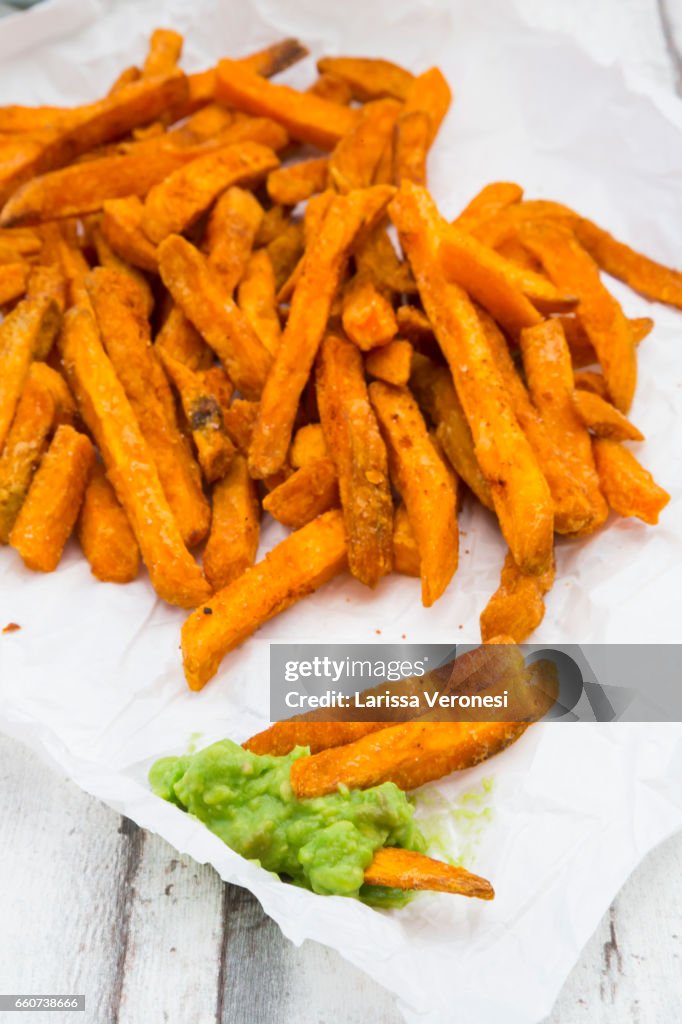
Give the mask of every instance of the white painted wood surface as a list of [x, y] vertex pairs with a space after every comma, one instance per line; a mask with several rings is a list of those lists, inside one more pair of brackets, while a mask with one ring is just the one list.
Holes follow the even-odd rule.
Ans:
[[[56, 774], [19, 743], [0, 736], [0, 992], [85, 993], [87, 1024], [354, 1024], [397, 1024], [402, 1019], [389, 994], [332, 951], [310, 941], [298, 949], [286, 940], [248, 891], [224, 884], [213, 870], [177, 854], [167, 843], [130, 823]], [[682, 1019], [682, 835], [677, 835], [650, 854], [626, 884], [585, 949], [545, 1024], [678, 1024]], [[33, 1024], [55, 1024], [66, 1016], [36, 1012], [27, 1019]]]
[[[371, 1024], [397, 1024], [401, 1018], [390, 995], [333, 952], [312, 942], [297, 948], [287, 942], [248, 892], [223, 884], [213, 870], [180, 856], [165, 841], [144, 832], [58, 776], [18, 743], [0, 736], [0, 992], [86, 993], [86, 1021], [96, 1024]], [[630, 878], [610, 908], [566, 982], [551, 1016], [542, 1024], [678, 1024], [682, 1019], [682, 834], [652, 852]], [[618, 60], [648, 84], [682, 92], [682, 0], [517, 0], [539, 25], [575, 34], [589, 49], [595, 27], [610, 25], [609, 50], [595, 53], [599, 60]], [[73, 1019], [62, 1014], [32, 1013], [27, 1019], [36, 1024]]]

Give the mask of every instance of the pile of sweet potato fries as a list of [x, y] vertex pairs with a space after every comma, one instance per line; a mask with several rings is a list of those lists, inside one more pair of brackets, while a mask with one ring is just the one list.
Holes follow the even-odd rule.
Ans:
[[[441, 597], [458, 566], [458, 505], [475, 499], [495, 514], [508, 549], [499, 587], [480, 616], [482, 638], [520, 642], [539, 625], [554, 576], [554, 535], [583, 537], [604, 525], [610, 510], [654, 524], [669, 498], [625, 444], [643, 436], [626, 417], [635, 391], [637, 346], [653, 326], [650, 319], [629, 319], [601, 280], [600, 269], [653, 300], [682, 307], [682, 275], [641, 256], [563, 204], [525, 199], [519, 185], [488, 184], [452, 223], [442, 217], [426, 187], [426, 160], [451, 101], [450, 89], [437, 67], [417, 76], [385, 60], [336, 57], [318, 60], [318, 76], [304, 92], [269, 79], [307, 54], [295, 39], [191, 75], [178, 68], [183, 39], [172, 30], [155, 31], [143, 66], [126, 68], [103, 99], [77, 108], [5, 106], [0, 111], [0, 537], [14, 547], [31, 570], [53, 571], [74, 528], [96, 578], [123, 583], [136, 577], [141, 557], [161, 599], [193, 610], [182, 631], [184, 669], [190, 688], [199, 689], [214, 675], [223, 656], [270, 618], [346, 569], [370, 588], [391, 570], [420, 577], [425, 606]], [[256, 565], [261, 509], [293, 530]], [[204, 542], [203, 569], [189, 553]], [[387, 230], [392, 223], [401, 245], [398, 252]]]

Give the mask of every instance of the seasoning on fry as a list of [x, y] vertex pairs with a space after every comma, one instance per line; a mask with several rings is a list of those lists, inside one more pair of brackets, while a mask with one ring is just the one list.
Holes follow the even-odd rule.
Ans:
[[212, 518], [210, 534], [204, 551], [203, 566], [206, 577], [214, 590], [221, 590], [244, 573], [255, 561], [258, 547], [260, 530], [260, 510], [256, 488], [248, 473], [245, 459], [240, 455], [236, 455], [222, 478], [215, 483], [212, 494]]
[[78, 536], [84, 555], [89, 563], [93, 576], [104, 582], [127, 583], [135, 579], [138, 573], [140, 557], [139, 548], [126, 514], [119, 502], [101, 463], [96, 463], [87, 485], [78, 523]]

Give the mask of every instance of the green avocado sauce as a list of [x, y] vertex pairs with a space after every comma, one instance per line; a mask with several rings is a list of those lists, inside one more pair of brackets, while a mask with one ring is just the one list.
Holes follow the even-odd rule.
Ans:
[[413, 819], [414, 808], [406, 794], [391, 782], [365, 790], [340, 789], [337, 793], [312, 799], [298, 800], [290, 784], [290, 768], [295, 760], [309, 755], [308, 747], [298, 747], [286, 756], [255, 755], [226, 738], [190, 755], [162, 758], [150, 768], [149, 779], [153, 792], [196, 817], [237, 853], [320, 894], [358, 897], [372, 905], [384, 907], [404, 905], [411, 894], [392, 889], [363, 885], [364, 872], [379, 847], [392, 846], [423, 852], [426, 844]]

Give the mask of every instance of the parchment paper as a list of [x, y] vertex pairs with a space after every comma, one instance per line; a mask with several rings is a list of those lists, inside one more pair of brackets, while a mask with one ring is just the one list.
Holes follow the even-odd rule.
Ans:
[[[538, 725], [509, 751], [470, 773], [424, 790], [418, 809], [437, 855], [459, 856], [494, 882], [498, 898], [491, 904], [424, 893], [402, 912], [378, 912], [343, 898], [321, 898], [292, 887], [236, 856], [201, 825], [149, 794], [145, 774], [154, 757], [184, 750], [195, 732], [201, 745], [227, 735], [239, 741], [266, 724], [269, 640], [283, 640], [476, 642], [478, 614], [496, 585], [504, 547], [488, 516], [464, 510], [460, 569], [444, 597], [430, 611], [420, 608], [418, 582], [397, 577], [384, 581], [373, 595], [349, 579], [338, 580], [269, 624], [224, 662], [218, 677], [200, 694], [190, 694], [183, 683], [178, 646], [183, 613], [157, 602], [145, 576], [125, 587], [96, 583], [74, 543], [56, 573], [44, 577], [26, 571], [12, 549], [0, 551], [0, 625], [17, 621], [22, 631], [0, 637], [0, 726], [49, 758], [85, 789], [253, 893], [294, 943], [310, 937], [334, 947], [397, 995], [407, 1021], [533, 1024], [548, 1014], [568, 971], [620, 885], [646, 852], [682, 824], [682, 737], [679, 725]], [[510, 3], [422, 0], [344, 0], [343, 4], [295, 0], [255, 0], [251, 3], [51, 0], [29, 14], [5, 18], [0, 33], [1, 102], [73, 103], [100, 96], [124, 65], [142, 59], [148, 34], [157, 25], [173, 25], [187, 34], [185, 68], [202, 69], [223, 54], [239, 56], [287, 34], [298, 34], [314, 52], [374, 54], [396, 59], [418, 72], [437, 62], [457, 96], [430, 161], [430, 183], [443, 212], [452, 216], [483, 184], [496, 179], [518, 180], [530, 194], [567, 202], [665, 263], [682, 264], [682, 104], [638, 91], [616, 66], [600, 66], [570, 38], [535, 29]], [[680, 314], [648, 304], [614, 284], [629, 316], [654, 315], [657, 327], [640, 348], [640, 384], [631, 416], [648, 437], [638, 453], [674, 498], [656, 529], [625, 519], [580, 544], [558, 544], [558, 582], [547, 600], [547, 618], [533, 639], [542, 642], [678, 642], [682, 469]], [[313, 80], [312, 61], [286, 74], [295, 83]], [[263, 552], [284, 534], [272, 522], [263, 530]]]

